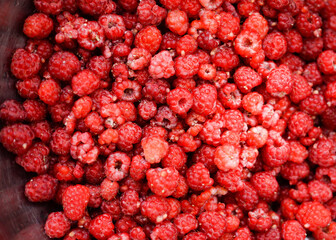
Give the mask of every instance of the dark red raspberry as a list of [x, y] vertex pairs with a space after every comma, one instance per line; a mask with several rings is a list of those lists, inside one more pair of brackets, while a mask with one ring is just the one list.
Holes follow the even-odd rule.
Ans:
[[301, 110], [311, 115], [317, 115], [321, 114], [327, 109], [327, 105], [325, 99], [323, 95], [319, 93], [313, 92], [314, 93], [310, 95], [302, 101], [301, 100], [300, 106]]
[[[81, 26], [78, 30], [78, 42], [81, 47], [88, 50], [93, 50], [99, 47], [103, 46], [103, 45], [105, 38], [104, 29], [95, 21], [89, 21]], [[83, 1], [87, 1], [85, 0], [80, 0]]]
[[[254, 234], [256, 235], [256, 240], [265, 240], [269, 239], [280, 240], [281, 238], [281, 233], [279, 227], [278, 228], [275, 224], [273, 228], [272, 226], [267, 232], [262, 232]], [[249, 234], [248, 236], [250, 236]]]
[[299, 32], [296, 29], [292, 29], [287, 32], [284, 33], [285, 39], [286, 37], [287, 45], [287, 51], [291, 53], [297, 52], [297, 53], [301, 52], [303, 46], [303, 42], [302, 37]]
[[132, 122], [128, 122], [118, 127], [118, 137], [117, 146], [125, 151], [131, 150], [133, 148], [133, 144], [139, 143], [141, 140], [142, 131], [140, 127], [136, 124]]
[[217, 239], [225, 232], [226, 226], [227, 224], [224, 216], [217, 212], [203, 212], [199, 217], [198, 219], [200, 228], [200, 230], [206, 234], [209, 239]]
[[193, 161], [196, 163], [202, 163], [210, 172], [211, 173], [215, 172], [217, 168], [214, 162], [214, 155], [216, 148], [213, 147], [205, 144], [203, 144], [193, 155]]
[[76, 95], [81, 96], [87, 95], [93, 92], [99, 88], [99, 84], [100, 82], [98, 76], [92, 71], [87, 69], [82, 71], [75, 75], [72, 79], [72, 87], [73, 91]]
[[66, 235], [66, 233], [70, 230], [71, 226], [71, 222], [70, 221], [65, 215], [63, 212], [54, 212], [50, 214], [49, 215], [45, 224], [44, 229], [48, 237], [53, 238], [60, 238]]
[[141, 86], [138, 82], [134, 81], [124, 80], [125, 81], [118, 82], [114, 82], [112, 86], [112, 93], [114, 93], [119, 100], [126, 101], [134, 102], [140, 100], [141, 98]]
[[138, 108], [138, 113], [141, 117], [141, 118], [145, 120], [149, 120], [155, 116], [157, 112], [157, 106], [155, 102], [153, 101], [143, 100], [139, 103]]
[[173, 59], [168, 51], [161, 51], [161, 52], [152, 57], [148, 71], [151, 77], [155, 79], [160, 78], [169, 78], [175, 74], [174, 63]]
[[26, 113], [27, 113], [26, 118], [26, 120], [32, 122], [41, 121], [45, 119], [47, 114], [47, 109], [45, 104], [39, 101], [35, 100], [27, 100], [23, 103], [23, 107]]
[[142, 95], [149, 100], [153, 100], [157, 103], [161, 103], [162, 104], [166, 102], [166, 96], [168, 93], [170, 88], [168, 82], [164, 80], [149, 80], [145, 85], [142, 90]]
[[155, 54], [159, 48], [162, 40], [162, 36], [161, 32], [155, 27], [153, 26], [149, 26], [145, 28], [144, 28], [135, 36], [134, 45], [138, 48], [143, 48], [148, 50], [151, 54]]
[[112, 223], [112, 219], [110, 215], [106, 214], [102, 214], [94, 218], [90, 223], [89, 230], [90, 234], [96, 238], [98, 240], [103, 240], [109, 238], [114, 232], [114, 224]]
[[235, 198], [237, 202], [238, 206], [245, 210], [249, 211], [255, 208], [256, 204], [258, 203], [259, 199], [257, 192], [254, 188], [250, 183], [245, 183], [244, 188], [242, 191], [240, 191], [235, 194]]
[[247, 93], [251, 91], [252, 89], [253, 88], [261, 84], [262, 83], [262, 79], [260, 75], [251, 68], [244, 66], [239, 68], [238, 69], [233, 76], [234, 78], [234, 80], [239, 90], [243, 93]]
[[133, 157], [132, 160], [130, 168], [130, 175], [134, 180], [138, 181], [144, 179], [146, 175], [146, 171], [149, 169], [150, 169], [150, 163], [147, 162], [142, 156], [138, 155], [137, 155]]
[[34, 78], [29, 78], [22, 81], [17, 81], [16, 86], [16, 88], [20, 96], [24, 98], [35, 99], [38, 97], [38, 89], [41, 81], [39, 77], [32, 77]]
[[78, 185], [69, 186], [65, 191], [63, 194], [62, 198], [62, 202], [65, 215], [70, 219], [74, 221], [78, 220], [84, 216], [85, 210], [88, 204], [90, 196], [89, 190], [87, 187], [78, 184]]
[[52, 139], [50, 143], [51, 149], [55, 154], [62, 155], [66, 155], [70, 152], [70, 148], [71, 144], [70, 141], [71, 137], [64, 129], [58, 128], [60, 129], [56, 129], [52, 135]]
[[32, 124], [31, 126], [36, 138], [38, 138], [42, 140], [44, 142], [48, 142], [50, 141], [52, 132], [50, 124], [45, 120], [46, 121], [37, 122]]
[[47, 38], [52, 31], [53, 29], [53, 23], [52, 19], [47, 16], [46, 14], [40, 13], [35, 13], [27, 18], [24, 23], [23, 30], [24, 34], [30, 38], [40, 39]]
[[295, 22], [295, 20], [291, 14], [289, 13], [279, 13], [278, 17], [278, 21], [277, 28], [281, 31], [287, 31], [293, 27]]
[[25, 120], [27, 116], [27, 113], [21, 103], [15, 100], [5, 100], [0, 106], [0, 118], [5, 121], [8, 122], [20, 122]]
[[88, 230], [79, 228], [76, 228], [72, 230], [64, 237], [64, 240], [88, 240], [90, 239], [90, 235]]
[[305, 37], [313, 37], [313, 36], [317, 37], [321, 37], [321, 33], [322, 21], [321, 17], [318, 14], [310, 12], [311, 11], [307, 11], [299, 14], [296, 19], [296, 25], [298, 30], [304, 38]]
[[111, 68], [111, 61], [102, 56], [95, 56], [91, 58], [87, 64], [87, 68], [91, 70], [101, 79], [107, 79], [109, 76]]
[[107, 0], [79, 0], [78, 3], [78, 5], [80, 9], [83, 13], [95, 16], [102, 14], [107, 6]]
[[126, 215], [134, 215], [138, 213], [140, 209], [140, 203], [139, 194], [134, 190], [127, 190], [121, 195], [120, 200], [120, 204], [122, 212]]
[[323, 206], [323, 205], [318, 202], [309, 202], [309, 201], [301, 204], [296, 215], [296, 219], [300, 222], [303, 227], [311, 231], [315, 230], [319, 227], [325, 227], [329, 224], [331, 220], [330, 211]]
[[302, 49], [300, 53], [300, 56], [304, 59], [309, 61], [310, 60], [316, 60], [320, 53], [322, 52], [323, 48], [323, 39], [319, 37], [315, 37], [317, 38], [304, 38], [303, 41], [303, 45]]
[[208, 84], [204, 84], [194, 89], [192, 93], [194, 101], [194, 103], [192, 109], [197, 113], [205, 116], [211, 113], [215, 105], [215, 101], [217, 97], [217, 93], [216, 88], [212, 85]]
[[190, 167], [187, 171], [186, 176], [187, 182], [189, 187], [196, 191], [201, 191], [209, 188], [213, 185], [214, 181], [210, 176], [210, 173], [208, 169], [201, 163], [196, 163], [196, 164]]
[[166, 198], [161, 197], [156, 195], [152, 195], [148, 197], [141, 203], [141, 214], [149, 218], [149, 220], [155, 223], [159, 223], [163, 221], [168, 217], [168, 213], [170, 209], [170, 206], [166, 199]]
[[34, 3], [37, 10], [42, 12], [46, 14], [58, 15], [62, 10], [63, 5], [63, 1], [61, 0], [34, 0]]
[[279, 32], [274, 32], [268, 34], [263, 41], [263, 49], [265, 52], [266, 57], [270, 58], [268, 59], [277, 60], [279, 59], [286, 53], [287, 49], [287, 43], [286, 39], [283, 34], [282, 34]]
[[63, 81], [70, 81], [73, 75], [77, 73], [80, 69], [80, 63], [78, 59], [73, 53], [60, 51], [55, 53], [54, 53], [49, 60], [49, 62], [48, 69], [51, 75], [56, 79]]
[[39, 55], [35, 53], [31, 53], [23, 49], [17, 49], [14, 53], [12, 58], [11, 65], [11, 71], [14, 76], [19, 79], [23, 80], [28, 79], [36, 75], [37, 75], [41, 68], [41, 63]]
[[139, 23], [143, 24], [144, 25], [158, 25], [160, 24], [162, 20], [164, 20], [167, 14], [167, 13], [166, 9], [162, 8], [163, 7], [158, 6], [154, 0], [145, 0], [140, 2], [137, 8], [137, 14]]
[[238, 13], [243, 16], [247, 18], [251, 13], [258, 12], [260, 11], [260, 7], [257, 2], [249, 0], [242, 0], [241, 2], [240, 0], [237, 6]]
[[46, 175], [40, 175], [31, 179], [25, 186], [25, 195], [28, 199], [29, 201], [34, 202], [40, 202], [49, 201], [53, 199], [56, 193], [58, 182], [55, 178], [49, 175], [45, 174]]
[[114, 14], [106, 14], [108, 15], [103, 15], [99, 17], [99, 21], [100, 26], [102, 26], [104, 30], [106, 38], [113, 40], [115, 40], [119, 39], [123, 37], [126, 30], [124, 20], [121, 16]]
[[227, 47], [224, 45], [221, 46], [215, 49], [211, 52], [211, 60], [216, 67], [224, 68], [222, 69], [225, 71], [230, 71], [235, 68], [239, 65], [239, 58], [232, 48]]

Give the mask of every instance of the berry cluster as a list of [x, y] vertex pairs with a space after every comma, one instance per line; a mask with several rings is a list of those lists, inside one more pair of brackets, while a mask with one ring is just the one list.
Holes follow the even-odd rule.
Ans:
[[0, 106], [0, 117], [4, 124], [0, 132], [0, 141], [7, 150], [17, 155], [15, 161], [27, 171], [37, 174], [25, 185], [25, 194], [30, 202], [54, 201], [62, 206], [62, 211], [50, 213], [45, 223], [45, 232], [49, 238], [115, 240], [218, 240], [303, 240], [311, 234], [316, 240], [336, 239], [336, 0], [117, 0], [33, 0], [37, 11], [24, 21], [23, 32], [29, 39], [25, 47], [14, 51], [11, 62], [11, 72], [17, 80], [16, 89], [25, 102], [6, 100]]

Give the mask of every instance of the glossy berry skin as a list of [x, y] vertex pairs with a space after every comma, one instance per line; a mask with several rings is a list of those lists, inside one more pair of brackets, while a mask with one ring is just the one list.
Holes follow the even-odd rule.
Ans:
[[179, 178], [179, 174], [177, 170], [176, 169], [172, 167], [167, 167], [169, 168], [162, 168], [150, 169], [146, 172], [146, 176], [148, 183], [149, 188], [156, 194], [163, 197], [167, 197], [171, 195], [176, 190], [178, 183]]
[[57, 179], [56, 179], [51, 176], [46, 174], [47, 175], [40, 175], [31, 179], [25, 186], [25, 194], [29, 201], [34, 202], [40, 202], [49, 201], [54, 198], [57, 189], [58, 183]]
[[226, 225], [226, 221], [224, 217], [220, 213], [214, 212], [205, 212], [200, 215], [199, 219], [199, 223], [201, 231], [205, 233], [209, 239], [216, 239], [222, 235], [225, 231]]
[[40, 71], [41, 67], [40, 57], [36, 54], [34, 53], [30, 53], [27, 51], [23, 49], [17, 49], [14, 53], [12, 58], [11, 65], [11, 71], [13, 75], [17, 78], [22, 80], [33, 77], [35, 75]]
[[44, 227], [46, 234], [51, 238], [60, 238], [64, 236], [70, 230], [71, 224], [70, 220], [67, 218], [63, 212], [54, 212], [50, 214], [49, 215], [46, 222], [46, 223]]
[[88, 204], [90, 196], [89, 189], [86, 187], [82, 185], [75, 185], [73, 186], [69, 186], [65, 191], [63, 194], [62, 198], [62, 202], [65, 215], [71, 220], [75, 221], [80, 219], [80, 218], [84, 216], [85, 211], [86, 207]]
[[42, 13], [37, 13], [30, 16], [26, 19], [23, 27], [23, 31], [27, 37], [31, 38], [42, 39], [48, 37], [51, 32], [53, 29], [53, 22], [51, 18], [50, 18], [46, 15]]
[[113, 233], [114, 228], [114, 224], [112, 223], [112, 219], [110, 215], [106, 214], [102, 214], [93, 219], [90, 223], [89, 230], [90, 234], [94, 236], [96, 239], [101, 240], [106, 239], [112, 235]]

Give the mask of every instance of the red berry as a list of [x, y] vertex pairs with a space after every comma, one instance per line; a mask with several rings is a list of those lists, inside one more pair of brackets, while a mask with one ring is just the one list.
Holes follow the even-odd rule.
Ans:
[[49, 213], [44, 229], [48, 237], [53, 238], [60, 238], [66, 235], [66, 233], [70, 230], [71, 226], [71, 222], [70, 221], [65, 215], [63, 212], [54, 212], [50, 214]]

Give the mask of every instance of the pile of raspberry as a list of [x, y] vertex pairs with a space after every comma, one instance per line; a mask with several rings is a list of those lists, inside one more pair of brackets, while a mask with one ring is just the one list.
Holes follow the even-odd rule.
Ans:
[[61, 211], [50, 213], [44, 227], [47, 237], [69, 240], [217, 240], [303, 240], [309, 237], [319, 240], [336, 240], [336, 0], [117, 0], [33, 0], [37, 11], [25, 20], [22, 30], [28, 39], [25, 47], [14, 51], [11, 61], [11, 72], [17, 80], [16, 88], [23, 101], [7, 100], [0, 105], [0, 117], [4, 124], [0, 134], [0, 141], [7, 150], [16, 154], [15, 161], [28, 172], [32, 172], [36, 175], [25, 186], [24, 193], [30, 202], [53, 201], [60, 205]]

